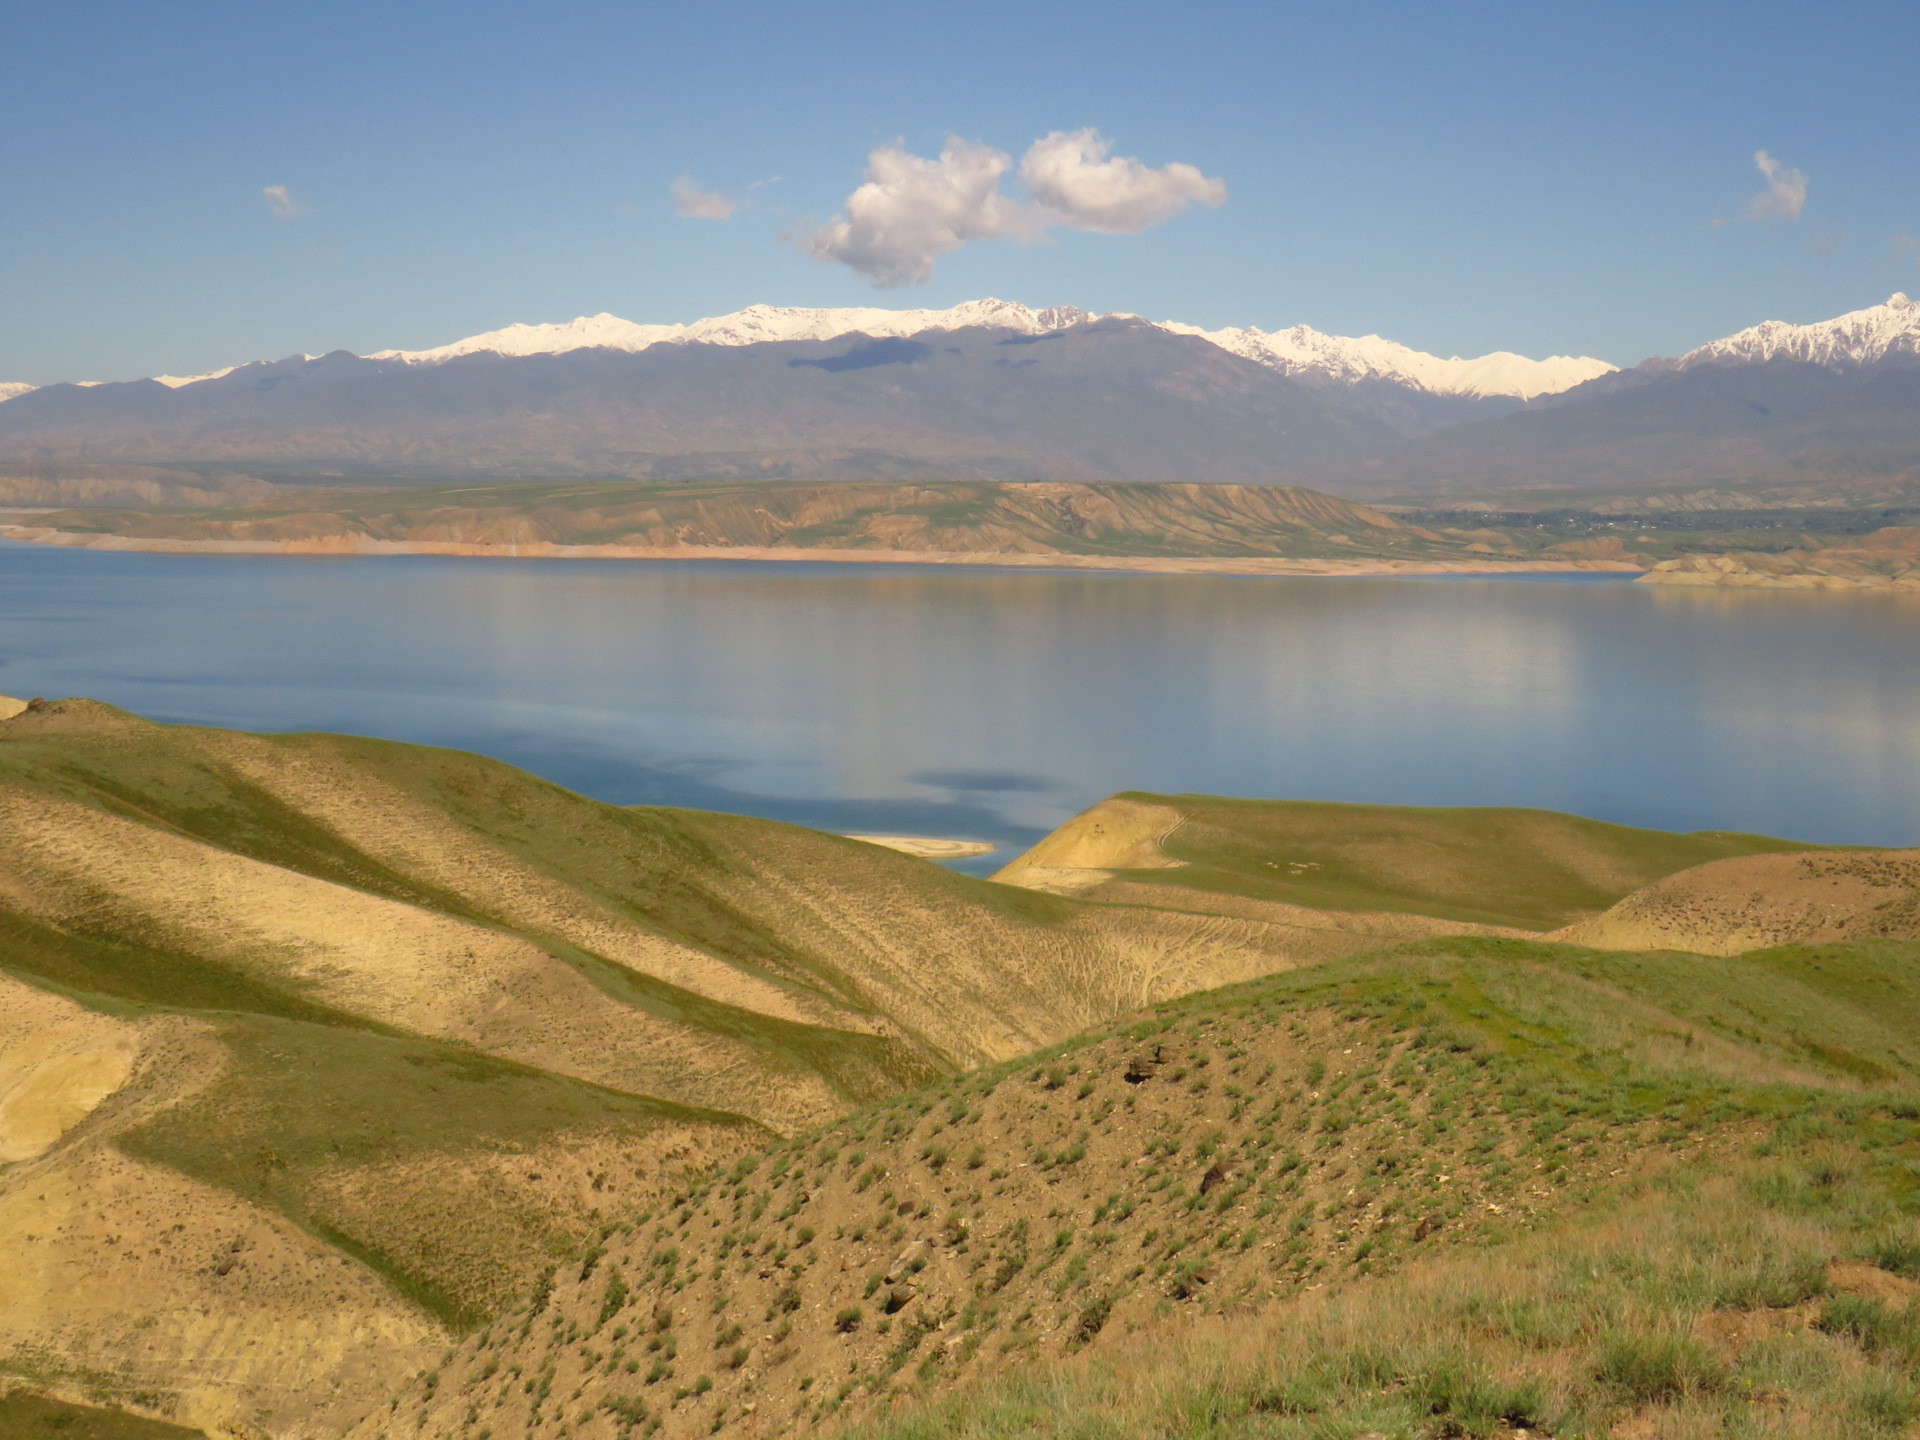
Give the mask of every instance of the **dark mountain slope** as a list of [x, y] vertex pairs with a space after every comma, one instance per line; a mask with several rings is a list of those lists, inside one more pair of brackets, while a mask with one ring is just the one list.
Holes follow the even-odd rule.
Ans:
[[1801, 362], [1775, 360], [1764, 364], [1702, 366], [1677, 373], [1649, 368], [1602, 377], [1506, 417], [1463, 424], [1449, 432], [1331, 465], [1313, 481], [1324, 488], [1367, 495], [1458, 493], [1553, 487], [1593, 490], [1828, 481], [1839, 485], [1860, 477], [1898, 474], [1920, 465], [1920, 366], [1895, 361], [1844, 372]]
[[75, 463], [114, 461], [225, 465], [421, 478], [474, 474], [801, 477], [913, 476], [917, 478], [1282, 480], [1303, 466], [1508, 405], [1378, 387], [1313, 387], [1201, 341], [1128, 320], [1101, 320], [1038, 336], [981, 328], [877, 340], [866, 337], [739, 346], [674, 345], [633, 353], [597, 349], [519, 358], [482, 353], [431, 366], [336, 355], [250, 366], [176, 390], [151, 381], [91, 387], [49, 386], [0, 408], [0, 460]]

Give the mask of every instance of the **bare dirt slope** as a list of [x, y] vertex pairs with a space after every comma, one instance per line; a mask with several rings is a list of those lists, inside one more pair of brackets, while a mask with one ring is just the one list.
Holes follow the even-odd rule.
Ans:
[[1709, 955], [1731, 955], [1772, 946], [1870, 939], [1920, 940], [1920, 850], [1761, 855], [1722, 860], [1680, 872], [1635, 891], [1602, 914], [1559, 930], [1553, 939], [1608, 950], [1669, 949]]
[[1919, 992], [1904, 983], [1883, 1017], [1855, 991], [1912, 972], [1914, 953], [1829, 956], [1825, 971], [1652, 957], [1608, 961], [1568, 947], [1467, 938], [1309, 969], [1165, 1008], [1130, 1027], [886, 1102], [707, 1176], [667, 1202], [628, 1216], [533, 1304], [505, 1316], [355, 1429], [357, 1440], [461, 1433], [610, 1440], [634, 1434], [765, 1436], [831, 1432], [834, 1422], [976, 1385], [1022, 1363], [1056, 1361], [1207, 1314], [1245, 1322], [1271, 1305], [1324, 1287], [1336, 1293], [1463, 1242], [1483, 1246], [1636, 1191], [1644, 1163], [1675, 1155], [1701, 1164], [1747, 1152], [1784, 1092], [1860, 1099], [1859, 1066], [1911, 1085], [1920, 1055], [1902, 1035]]

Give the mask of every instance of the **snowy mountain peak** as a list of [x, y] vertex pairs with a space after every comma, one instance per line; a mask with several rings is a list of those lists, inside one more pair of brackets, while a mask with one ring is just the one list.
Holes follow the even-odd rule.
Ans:
[[1778, 357], [1842, 369], [1878, 362], [1891, 356], [1920, 355], [1920, 303], [1897, 291], [1885, 303], [1803, 326], [1779, 321], [1764, 322], [1686, 353], [1675, 364], [1680, 370], [1707, 364], [1761, 363]]
[[1276, 333], [1245, 327], [1208, 331], [1175, 322], [1164, 322], [1161, 329], [1202, 337], [1229, 351], [1294, 376], [1325, 377], [1353, 384], [1368, 380], [1383, 380], [1435, 393], [1483, 397], [1500, 396], [1526, 399], [1562, 391], [1615, 370], [1614, 365], [1589, 357], [1554, 356], [1538, 361], [1504, 350], [1472, 359], [1437, 357], [1373, 335], [1355, 338], [1326, 335], [1302, 324]]
[[[1075, 307], [1034, 308], [987, 297], [945, 309], [805, 308], [752, 305], [741, 311], [688, 324], [644, 325], [604, 313], [561, 324], [515, 325], [423, 351], [378, 351], [367, 358], [426, 365], [477, 353], [524, 356], [599, 347], [634, 352], [665, 344], [747, 345], [780, 341], [825, 341], [852, 334], [892, 338], [985, 325], [1037, 335], [1101, 317]], [[1354, 339], [1325, 335], [1303, 325], [1271, 334], [1251, 327], [1208, 331], [1176, 321], [1157, 325], [1171, 333], [1198, 337], [1283, 373], [1350, 383], [1384, 380], [1440, 394], [1526, 398], [1563, 390], [1616, 368], [1596, 359], [1557, 356], [1538, 361], [1504, 351], [1473, 359], [1442, 359], [1375, 336]]]
[[173, 389], [207, 380], [218, 379], [232, 373], [240, 366], [230, 366], [190, 376], [158, 375], [151, 377], [154, 381]]
[[856, 333], [878, 336], [903, 336], [929, 331], [992, 325], [1033, 334], [1063, 327], [1091, 317], [1071, 307], [1035, 311], [1024, 305], [988, 298], [945, 309], [812, 308], [753, 305], [735, 313], [684, 324], [648, 325], [633, 322], [605, 313], [561, 324], [515, 325], [424, 351], [377, 351], [366, 358], [428, 364], [477, 353], [523, 356], [560, 353], [583, 348], [604, 348], [636, 352], [660, 344], [703, 344], [739, 346], [778, 341], [827, 340]]
[[518, 324], [468, 337], [442, 346], [419, 351], [385, 350], [369, 354], [369, 359], [402, 361], [417, 364], [433, 364], [467, 355], [485, 353], [513, 356], [562, 353], [582, 348], [604, 348], [631, 351], [643, 350], [654, 344], [680, 338], [689, 327], [681, 325], [641, 325], [604, 312], [598, 315], [578, 318], [563, 324]]
[[0, 382], [0, 403], [29, 392], [39, 387], [23, 382]]

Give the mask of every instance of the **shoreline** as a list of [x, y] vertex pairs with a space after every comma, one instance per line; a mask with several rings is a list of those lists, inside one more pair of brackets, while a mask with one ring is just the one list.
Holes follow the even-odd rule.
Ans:
[[1234, 557], [1091, 556], [1061, 552], [964, 552], [780, 547], [564, 545], [547, 542], [495, 545], [450, 541], [386, 541], [339, 535], [299, 540], [195, 540], [62, 531], [48, 527], [0, 524], [0, 538], [63, 548], [165, 554], [277, 555], [328, 557], [414, 555], [530, 559], [712, 560], [979, 566], [1133, 571], [1142, 573], [1351, 577], [1409, 575], [1537, 573], [1643, 573], [1645, 567], [1625, 561], [1565, 559], [1520, 559], [1424, 560]]

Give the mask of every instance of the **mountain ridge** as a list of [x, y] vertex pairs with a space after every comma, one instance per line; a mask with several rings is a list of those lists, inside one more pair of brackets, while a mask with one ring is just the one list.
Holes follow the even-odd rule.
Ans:
[[0, 464], [36, 466], [202, 466], [326, 483], [428, 484], [470, 480], [1124, 481], [1277, 484], [1394, 500], [1534, 491], [1551, 510], [1576, 500], [1724, 488], [1775, 497], [1762, 503], [1882, 504], [1920, 487], [1920, 306], [1898, 293], [1882, 304], [1804, 326], [1771, 321], [1688, 352], [1619, 370], [1587, 357], [1440, 359], [1379, 338], [1189, 325], [984, 299], [943, 310], [753, 308], [689, 325], [644, 326], [605, 313], [557, 325], [512, 326], [428, 350], [295, 356], [187, 377], [39, 387], [0, 402]]
[[[424, 349], [385, 348], [356, 358], [430, 365], [473, 354], [526, 356], [602, 348], [633, 353], [664, 344], [746, 345], [795, 340], [828, 340], [854, 334], [907, 339], [917, 334], [989, 325], [1040, 336], [1079, 322], [1102, 319], [1145, 320], [1135, 312], [1091, 312], [1071, 305], [1039, 308], [987, 296], [944, 308], [794, 307], [755, 303], [734, 312], [687, 322], [635, 322], [604, 312], [563, 322], [515, 323]], [[1289, 375], [1311, 375], [1350, 384], [1384, 379], [1434, 393], [1525, 399], [1562, 393], [1622, 368], [1589, 356], [1551, 355], [1539, 360], [1501, 349], [1476, 357], [1441, 357], [1374, 334], [1352, 338], [1319, 331], [1303, 323], [1268, 332], [1252, 325], [1207, 328], [1175, 320], [1143, 321], [1169, 333], [1196, 337]], [[1707, 364], [1752, 363], [1783, 357], [1836, 367], [1875, 363], [1890, 356], [1920, 355], [1920, 303], [1896, 291], [1886, 301], [1822, 321], [1799, 323], [1770, 319], [1696, 347], [1675, 358], [1651, 357], [1631, 369], [1676, 370]], [[220, 378], [252, 365], [284, 362], [250, 361], [189, 375], [157, 374], [147, 378], [173, 389]], [[0, 403], [42, 387], [28, 382], [0, 382]], [[322, 358], [301, 352], [303, 362]]]
[[[1093, 313], [1071, 306], [1037, 308], [989, 297], [942, 309], [863, 307], [787, 307], [762, 304], [688, 323], [640, 323], [605, 312], [558, 323], [517, 323], [423, 350], [383, 349], [356, 358], [421, 366], [482, 354], [521, 358], [595, 348], [635, 354], [658, 346], [701, 344], [733, 347], [790, 341], [826, 341], [858, 334], [878, 338], [898, 338], [987, 326], [1036, 337], [1095, 320], [1139, 321], [1171, 334], [1196, 337], [1290, 377], [1311, 376], [1333, 384], [1381, 380], [1434, 394], [1523, 399], [1554, 392], [1614, 370], [1611, 364], [1588, 357], [1553, 356], [1537, 361], [1505, 350], [1470, 359], [1437, 357], [1375, 335], [1342, 338], [1301, 324], [1271, 333], [1252, 326], [1210, 330], [1176, 321], [1152, 322], [1129, 312]], [[281, 363], [255, 361], [187, 376], [160, 375], [145, 377], [174, 389], [223, 378], [250, 365]], [[0, 400], [30, 391], [34, 386], [0, 386]]]
[[1897, 291], [1882, 304], [1847, 313], [1822, 322], [1798, 325], [1771, 319], [1691, 350], [1670, 364], [1682, 370], [1705, 364], [1766, 363], [1779, 357], [1839, 369], [1871, 364], [1893, 357], [1920, 358], [1920, 303]]

